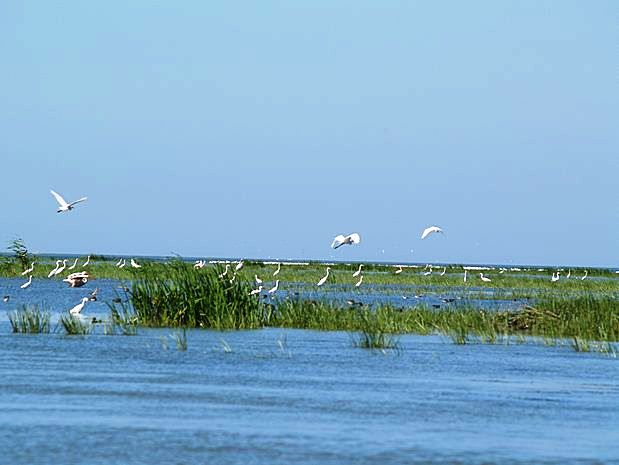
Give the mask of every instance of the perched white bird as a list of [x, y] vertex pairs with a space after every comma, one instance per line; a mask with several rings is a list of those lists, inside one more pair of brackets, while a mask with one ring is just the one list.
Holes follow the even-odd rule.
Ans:
[[255, 275], [255, 282], [258, 286], [259, 285], [263, 283], [263, 280], [258, 277], [256, 273]]
[[268, 290], [268, 294], [272, 295], [273, 294], [276, 292], [277, 292], [280, 280], [276, 280], [275, 286]]
[[70, 308], [69, 312], [71, 315], [78, 315], [82, 310], [84, 306], [89, 299], [89, 297], [85, 297], [81, 299], [81, 303], [75, 306], [71, 309]]
[[361, 283], [362, 285], [363, 279], [363, 275], [361, 275], [359, 280], [355, 285], [356, 287], [360, 287]]
[[79, 259], [80, 258], [76, 258], [73, 265], [68, 268], [68, 270], [73, 270], [76, 266]]
[[360, 244], [360, 237], [358, 233], [353, 233], [347, 236], [341, 235], [336, 236], [333, 241], [331, 245], [332, 249], [336, 249], [343, 245], [348, 244]]
[[263, 286], [261, 285], [256, 289], [252, 290], [249, 295], [251, 296], [253, 295], [260, 294], [262, 292]]
[[75, 204], [85, 201], [88, 197], [84, 197], [70, 203], [67, 203], [63, 197], [59, 194], [52, 190], [50, 190], [51, 193], [55, 198], [59, 205], [57, 212], [59, 213], [72, 210]]
[[560, 276], [559, 278], [559, 272], [557, 271], [555, 275], [554, 271], [551, 278], [551, 282], [555, 282], [559, 280]]
[[141, 264], [140, 266], [133, 258], [131, 258], [130, 263], [133, 268], [141, 268]]
[[403, 270], [402, 265], [398, 265], [398, 269], [395, 272], [395, 274], [399, 274], [403, 272]]
[[571, 275], [571, 269], [569, 269], [568, 272], [567, 276], [566, 274], [566, 279], [569, 279]]
[[35, 262], [32, 262], [31, 266], [27, 269], [22, 272], [21, 275], [23, 276], [30, 273], [34, 270], [34, 266]]
[[331, 267], [327, 267], [326, 270], [326, 275], [320, 279], [318, 283], [317, 282], [317, 286], [322, 286], [327, 280], [329, 276], [330, 268]]
[[244, 264], [243, 260], [240, 260], [237, 264], [235, 268], [235, 271], [238, 271], [242, 269], [244, 265]]
[[67, 261], [65, 258], [62, 262], [62, 265], [55, 271], [54, 275], [58, 275], [62, 273], [66, 267], [66, 263]]
[[219, 276], [219, 278], [224, 278], [222, 277], [226, 276], [230, 269], [230, 265], [228, 264], [226, 264], [225, 269]]
[[24, 289], [30, 286], [32, 282], [32, 275], [30, 275], [29, 278], [30, 279], [19, 287], [22, 289]]
[[61, 260], [57, 260], [56, 262], [56, 266], [53, 270], [49, 272], [48, 277], [49, 278], [50, 278], [55, 275], [56, 272], [60, 266], [60, 265], [62, 262]]
[[463, 282], [466, 283], [467, 281], [467, 271], [469, 271], [465, 269], [464, 272], [464, 277]]
[[87, 258], [86, 262], [82, 265], [82, 269], [83, 268], [89, 265], [91, 257], [90, 254]]
[[433, 233], [443, 233], [443, 231], [440, 227], [434, 226], [430, 226], [423, 230], [422, 234], [421, 235], [421, 239], [425, 239], [428, 236]]
[[484, 276], [483, 273], [480, 272], [480, 277], [483, 282], [491, 282], [491, 279], [487, 277]]
[[588, 274], [588, 270], [585, 270], [585, 274], [584, 274], [582, 278], [581, 276], [581, 280], [585, 280], [587, 278]]
[[273, 276], [277, 276], [280, 272], [281, 268], [281, 263], [278, 263], [278, 266], [276, 270], [274, 271]]
[[353, 273], [352, 277], [356, 277], [360, 275], [362, 268], [363, 264], [360, 264], [358, 270]]
[[445, 266], [443, 270], [440, 274], [440, 276], [444, 276], [446, 272], [446, 268]]

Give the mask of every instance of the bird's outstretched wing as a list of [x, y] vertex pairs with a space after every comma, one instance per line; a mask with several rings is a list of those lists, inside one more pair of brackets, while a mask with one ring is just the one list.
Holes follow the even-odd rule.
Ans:
[[355, 244], [359, 244], [360, 242], [360, 235], [357, 233], [353, 233], [348, 236], [350, 243]]
[[421, 239], [425, 239], [429, 234], [436, 232], [443, 232], [442, 229], [436, 226], [431, 226], [427, 228], [422, 232]]
[[69, 205], [61, 195], [57, 193], [53, 190], [50, 190], [51, 194], [55, 197], [56, 201], [59, 203], [60, 207], [68, 207]]
[[341, 235], [339, 235], [335, 237], [331, 245], [332, 249], [336, 249], [342, 245], [343, 245], [346, 239], [345, 236]]
[[87, 197], [84, 197], [72, 202], [67, 206], [71, 207], [76, 204], [87, 200]]

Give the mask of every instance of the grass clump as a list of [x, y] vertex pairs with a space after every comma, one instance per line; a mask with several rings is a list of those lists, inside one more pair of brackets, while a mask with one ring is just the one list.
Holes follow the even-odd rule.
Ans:
[[30, 306], [23, 305], [20, 309], [8, 312], [8, 317], [13, 333], [50, 333], [50, 315], [48, 311], [44, 311], [38, 305]]
[[110, 303], [106, 302], [110, 310], [110, 315], [104, 327], [104, 333], [107, 335], [112, 335], [119, 334], [127, 336], [137, 335], [139, 319], [135, 311], [123, 301], [121, 301], [118, 309], [115, 302]]
[[378, 349], [383, 350], [387, 349], [396, 350], [400, 349], [399, 341], [391, 332], [389, 326], [385, 326], [385, 321], [376, 313], [365, 311], [360, 314], [361, 327], [360, 331], [352, 336], [353, 346], [366, 349]]
[[60, 326], [62, 326], [65, 331], [66, 335], [87, 335], [91, 333], [92, 329], [92, 324], [84, 321], [80, 318], [69, 314], [61, 314], [59, 321]]

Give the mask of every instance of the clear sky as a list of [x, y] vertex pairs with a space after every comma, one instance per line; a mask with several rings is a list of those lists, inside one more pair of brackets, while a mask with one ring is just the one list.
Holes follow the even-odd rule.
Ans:
[[[20, 236], [35, 252], [247, 257], [608, 266], [619, 266], [619, 26], [619, 1], [285, 1], [277, 2], [137, 1], [7, 1], [0, 8], [0, 161], [3, 210], [0, 221], [0, 241]], [[88, 201], [67, 214], [57, 214], [50, 187], [70, 200], [87, 195]], [[332, 251], [329, 246], [335, 234], [360, 232], [362, 244]], [[422, 229], [435, 223], [445, 229], [446, 235], [419, 240]]]

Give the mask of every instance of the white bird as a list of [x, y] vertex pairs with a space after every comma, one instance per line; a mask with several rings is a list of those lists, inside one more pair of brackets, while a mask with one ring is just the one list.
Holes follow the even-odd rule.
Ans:
[[583, 277], [581, 277], [581, 280], [585, 280], [587, 278], [588, 274], [588, 270], [585, 270], [585, 273]]
[[360, 264], [358, 270], [353, 273], [352, 277], [356, 277], [360, 275], [362, 268], [363, 264]]
[[353, 233], [347, 236], [341, 235], [336, 236], [333, 241], [331, 245], [332, 249], [336, 249], [343, 245], [348, 244], [360, 244], [360, 237], [358, 233]]
[[57, 260], [56, 262], [56, 266], [53, 270], [49, 272], [48, 277], [49, 278], [50, 278], [55, 275], [56, 272], [60, 266], [60, 265], [62, 262], [61, 260]]
[[429, 271], [423, 273], [424, 276], [428, 276], [432, 274], [433, 270], [432, 271], [432, 266], [430, 266], [429, 269]]
[[445, 266], [443, 270], [440, 274], [440, 276], [444, 276], [446, 272], [446, 268]]
[[256, 273], [255, 275], [255, 282], [258, 286], [259, 285], [263, 283], [263, 280], [258, 277]]
[[251, 296], [253, 295], [260, 294], [263, 288], [263, 286], [261, 285], [256, 289], [252, 290], [249, 295]]
[[81, 299], [81, 303], [75, 306], [71, 309], [69, 311], [70, 314], [73, 315], [78, 315], [82, 310], [84, 306], [89, 299], [88, 297], [85, 297]]
[[329, 276], [330, 268], [331, 267], [327, 267], [326, 270], [326, 274], [325, 276], [321, 278], [317, 284], [317, 286], [321, 286], [325, 283]]
[[87, 266], [88, 265], [89, 265], [91, 257], [90, 258], [90, 254], [87, 258], [86, 262], [82, 265], [82, 268]]
[[66, 263], [67, 261], [65, 258], [62, 262], [62, 265], [55, 271], [54, 275], [58, 275], [62, 273], [66, 267]]
[[487, 277], [484, 276], [483, 273], [480, 273], [480, 277], [483, 282], [491, 282], [491, 279]]
[[281, 281], [277, 280], [276, 281], [275, 286], [268, 290], [268, 294], [272, 295], [273, 294], [278, 290], [279, 282]]
[[465, 269], [464, 272], [464, 277], [463, 282], [466, 283], [467, 281], [467, 271], [469, 271]]
[[120, 268], [124, 268], [126, 265], [126, 261], [123, 257], [122, 262], [118, 267]]
[[276, 270], [274, 271], [273, 276], [277, 276], [280, 272], [281, 268], [281, 263], [278, 263], [278, 266]]
[[398, 265], [398, 269], [395, 272], [395, 274], [399, 274], [402, 273], [403, 270], [402, 265]]
[[241, 270], [244, 265], [244, 264], [243, 260], [240, 260], [237, 264], [235, 268], [235, 271], [237, 271]]
[[118, 262], [117, 262], [115, 266], [117, 267], [121, 267], [120, 266], [122, 263], [123, 259], [121, 257]]
[[194, 265], [194, 269], [200, 269], [204, 267], [206, 263], [206, 261], [202, 260], [197, 260]]
[[19, 287], [22, 289], [24, 289], [30, 286], [32, 282], [32, 275], [30, 275], [29, 278], [30, 279]]
[[34, 270], [34, 266], [35, 262], [32, 262], [31, 266], [27, 269], [22, 272], [21, 275], [23, 276], [30, 273]]
[[76, 266], [79, 259], [80, 258], [76, 258], [73, 265], [68, 268], [68, 270], [73, 270]]
[[433, 233], [443, 233], [443, 231], [440, 227], [434, 226], [430, 226], [423, 230], [422, 234], [421, 235], [421, 239], [425, 239], [428, 236]]
[[141, 264], [140, 266], [133, 258], [131, 258], [130, 263], [133, 268], [141, 268]]
[[361, 275], [359, 281], [354, 285], [357, 287], [358, 287], [362, 284], [363, 280], [363, 275]]
[[553, 272], [551, 279], [551, 282], [555, 282], [558, 281], [560, 277], [559, 276], [559, 272], [556, 272], [556, 274]]
[[59, 205], [57, 212], [59, 213], [72, 210], [75, 204], [85, 201], [88, 197], [84, 197], [70, 203], [67, 203], [63, 197], [59, 194], [52, 190], [50, 190], [51, 193], [55, 198]]
[[226, 264], [224, 272], [222, 272], [219, 276], [219, 278], [222, 278], [227, 275], [228, 272], [230, 268], [230, 265], [228, 264]]
[[567, 276], [566, 274], [566, 279], [569, 279], [571, 275], [571, 269], [569, 269], [568, 272]]

